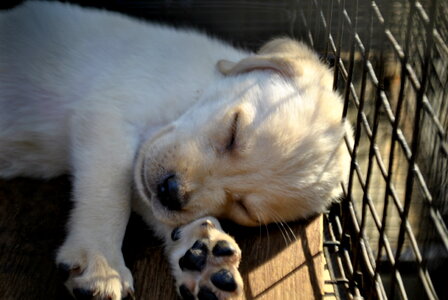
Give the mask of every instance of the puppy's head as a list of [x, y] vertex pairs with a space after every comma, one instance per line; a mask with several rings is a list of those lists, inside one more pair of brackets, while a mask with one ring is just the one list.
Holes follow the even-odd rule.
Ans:
[[343, 134], [351, 135], [350, 127], [341, 121], [342, 107], [340, 99], [331, 89], [331, 74], [321, 63], [312, 51], [302, 44], [286, 39], [271, 41], [255, 55], [238, 62], [220, 61], [217, 66], [224, 78], [204, 92], [200, 101], [177, 120], [162, 130], [141, 146], [135, 168], [135, 182], [141, 200], [149, 206], [152, 213], [159, 221], [172, 225], [178, 225], [206, 215], [229, 218], [243, 225], [253, 225], [302, 218], [323, 210], [330, 200], [336, 196], [347, 166], [348, 156], [343, 146]]

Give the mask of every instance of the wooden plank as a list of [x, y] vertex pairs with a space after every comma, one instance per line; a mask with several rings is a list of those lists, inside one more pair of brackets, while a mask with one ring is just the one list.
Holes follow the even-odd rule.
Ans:
[[323, 288], [322, 218], [318, 217], [307, 222], [301, 222], [289, 224], [290, 228], [286, 228], [282, 234], [279, 228], [275, 230], [269, 230], [269, 234], [258, 236], [249, 235], [249, 240], [240, 238], [236, 240], [242, 245], [243, 257], [241, 271], [245, 284], [245, 299], [260, 299], [269, 300], [273, 299], [292, 300], [322, 299]]
[[24, 179], [17, 179], [10, 181], [0, 181], [0, 299], [69, 299], [62, 285], [58, 282], [54, 260], [54, 253], [58, 246], [63, 241], [65, 223], [70, 205], [68, 199], [70, 191], [70, 185], [67, 178], [59, 178], [50, 182], [36, 181]]
[[[68, 176], [46, 182], [26, 179], [16, 179], [9, 181], [0, 181], [0, 300], [18, 299], [71, 299], [59, 280], [54, 263], [54, 253], [63, 240], [65, 223], [70, 209], [70, 184]], [[240, 299], [321, 299], [323, 291], [322, 217], [317, 217], [311, 220], [291, 223], [286, 227], [271, 225], [258, 228], [245, 228], [229, 223], [222, 224], [236, 239], [243, 251], [243, 258], [240, 269], [245, 283], [245, 295]], [[163, 255], [162, 243], [153, 237], [150, 231], [137, 216], [133, 216], [128, 227], [123, 248], [125, 259], [134, 276], [137, 299], [178, 299], [174, 290], [169, 267]]]

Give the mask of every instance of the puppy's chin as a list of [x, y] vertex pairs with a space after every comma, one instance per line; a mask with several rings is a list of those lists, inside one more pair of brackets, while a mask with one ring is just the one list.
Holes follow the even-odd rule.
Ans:
[[195, 220], [204, 216], [203, 214], [197, 214], [192, 212], [182, 211], [172, 211], [163, 206], [160, 202], [156, 197], [150, 197], [149, 202], [150, 208], [154, 217], [157, 221], [166, 225], [175, 227], [183, 225], [189, 223], [194, 220]]

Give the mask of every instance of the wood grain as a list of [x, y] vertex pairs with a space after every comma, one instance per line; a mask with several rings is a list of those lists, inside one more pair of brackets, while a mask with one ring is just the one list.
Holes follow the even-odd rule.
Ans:
[[[70, 200], [70, 177], [62, 177], [49, 181], [42, 181], [26, 179], [16, 179], [9, 181], [0, 181], [0, 300], [71, 299], [59, 279], [54, 263], [54, 253], [63, 240], [65, 224], [71, 205]], [[271, 225], [258, 228], [244, 228], [225, 221], [222, 226], [235, 237], [243, 252], [243, 258], [240, 269], [245, 283], [245, 294], [241, 299], [291, 300], [300, 299], [322, 299], [323, 287], [322, 218], [319, 216], [307, 221], [290, 223], [288, 228], [280, 225]], [[128, 226], [123, 248], [125, 259], [134, 276], [137, 299], [177, 299], [168, 264], [164, 257], [161, 242], [153, 237], [150, 230], [145, 226], [138, 216], [133, 215]]]

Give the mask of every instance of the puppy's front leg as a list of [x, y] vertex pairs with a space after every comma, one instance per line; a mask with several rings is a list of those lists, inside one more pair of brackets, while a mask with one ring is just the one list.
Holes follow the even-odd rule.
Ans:
[[243, 292], [243, 282], [238, 269], [241, 257], [241, 251], [234, 239], [223, 231], [217, 219], [210, 217], [204, 217], [174, 230], [171, 235], [170, 241], [167, 241], [167, 253], [176, 283], [176, 287], [179, 294], [185, 300], [201, 299], [220, 300], [229, 299], [237, 297]]
[[67, 276], [66, 287], [78, 298], [110, 299], [117, 300], [128, 295], [133, 295], [133, 282], [131, 273], [125, 265], [121, 250], [122, 242], [130, 213], [131, 170], [133, 159], [135, 141], [130, 139], [133, 135], [128, 132], [125, 124], [119, 114], [110, 112], [98, 114], [93, 112], [85, 112], [75, 115], [71, 123], [72, 160], [74, 179], [74, 206], [68, 226], [68, 235], [57, 256], [57, 262], [60, 268], [66, 271]]

